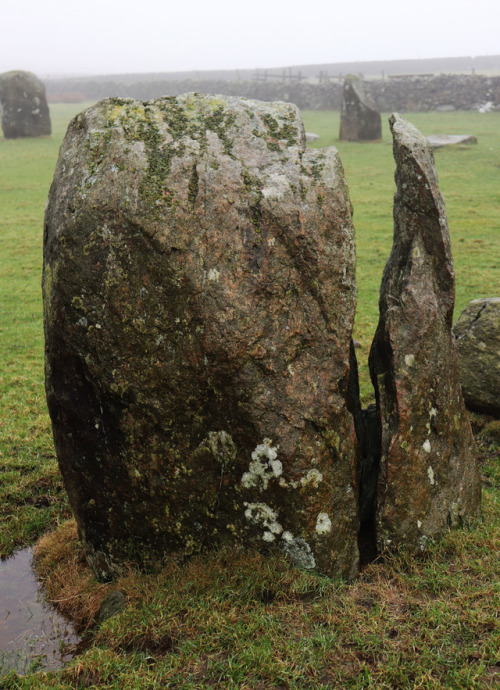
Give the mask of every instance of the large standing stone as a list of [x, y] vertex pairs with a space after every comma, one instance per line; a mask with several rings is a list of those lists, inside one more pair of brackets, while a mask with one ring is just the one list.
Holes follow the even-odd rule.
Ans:
[[380, 319], [370, 355], [370, 368], [379, 407], [382, 436], [376, 519], [379, 548], [404, 545], [416, 551], [424, 547], [427, 539], [439, 536], [448, 528], [478, 515], [480, 510], [480, 486], [472, 434], [460, 387], [457, 355], [451, 330], [454, 299], [454, 276], [445, 208], [439, 189], [430, 145], [411, 124], [394, 114], [390, 120], [394, 141], [397, 189], [394, 208], [394, 244], [384, 272], [380, 295]]
[[350, 200], [337, 150], [306, 150], [304, 129], [295, 105], [189, 94], [146, 103], [111, 98], [96, 105], [73, 119], [62, 146], [46, 213], [44, 240], [44, 299], [46, 342], [46, 390], [59, 463], [78, 525], [96, 572], [105, 577], [124, 559], [148, 565], [170, 554], [188, 554], [216, 544], [250, 544], [262, 549], [278, 546], [299, 565], [329, 574], [355, 575], [358, 565], [354, 425], [346, 406], [350, 342], [355, 306], [355, 253]]
[[461, 385], [465, 401], [468, 407], [477, 411], [500, 415], [500, 297], [485, 299], [477, 299], [470, 302], [462, 312], [453, 330], [456, 337], [459, 360]]
[[362, 78], [348, 74], [344, 83], [341, 110], [340, 132], [339, 139], [349, 141], [372, 140], [380, 139], [382, 135], [381, 124], [381, 117], [370, 94], [366, 91]]
[[5, 139], [11, 139], [23, 137], [36, 137], [51, 134], [51, 125], [44, 84], [33, 73], [21, 71], [11, 71], [0, 75], [0, 102], [2, 113], [2, 127]]

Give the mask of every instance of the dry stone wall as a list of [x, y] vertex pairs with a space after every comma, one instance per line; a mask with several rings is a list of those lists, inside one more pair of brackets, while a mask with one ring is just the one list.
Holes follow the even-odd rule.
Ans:
[[[340, 110], [342, 99], [343, 79], [320, 84], [302, 81], [292, 82], [275, 79], [266, 81], [188, 80], [170, 80], [140, 81], [133, 83], [122, 83], [118, 80], [67, 79], [46, 81], [49, 98], [65, 99], [78, 97], [82, 100], [98, 99], [108, 97], [128, 97], [144, 100], [165, 96], [174, 96], [190, 91], [202, 93], [216, 93], [244, 97], [266, 101], [282, 101], [294, 103], [301, 109], [325, 109]], [[439, 75], [441, 76], [419, 77], [407, 76], [399, 78], [373, 79], [366, 82], [366, 89], [373, 99], [378, 110], [382, 112], [429, 111], [443, 109], [472, 110], [491, 102], [493, 109], [500, 109], [500, 77], [487, 77], [479, 75]]]
[[469, 110], [476, 109], [488, 103], [493, 107], [500, 108], [500, 77], [489, 77], [470, 75], [440, 75], [432, 77], [404, 77], [395, 79], [375, 80], [368, 82], [368, 88], [379, 110], [386, 112], [396, 110], [401, 112], [447, 110]]

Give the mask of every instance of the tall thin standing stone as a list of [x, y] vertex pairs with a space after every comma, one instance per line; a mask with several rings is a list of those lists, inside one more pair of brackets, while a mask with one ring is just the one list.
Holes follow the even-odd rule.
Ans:
[[393, 135], [397, 190], [394, 205], [394, 238], [392, 251], [385, 268], [380, 293], [380, 318], [370, 355], [370, 369], [379, 408], [382, 437], [376, 520], [378, 545], [380, 549], [403, 545], [415, 551], [424, 548], [427, 540], [441, 535], [451, 526], [457, 526], [464, 520], [478, 516], [480, 511], [480, 485], [473, 437], [461, 393], [457, 355], [451, 329], [454, 303], [454, 275], [445, 207], [439, 190], [432, 152], [428, 143], [417, 129], [396, 114], [389, 119]]

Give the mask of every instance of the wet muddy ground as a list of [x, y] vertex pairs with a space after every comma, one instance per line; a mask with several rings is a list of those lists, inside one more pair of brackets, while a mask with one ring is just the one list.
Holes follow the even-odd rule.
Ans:
[[75, 647], [80, 638], [76, 635], [70, 623], [60, 616], [44, 597], [43, 590], [32, 568], [32, 548], [26, 548], [16, 553], [13, 557], [0, 561], [0, 677], [12, 668], [20, 674], [42, 669], [55, 669], [61, 666], [73, 656]]

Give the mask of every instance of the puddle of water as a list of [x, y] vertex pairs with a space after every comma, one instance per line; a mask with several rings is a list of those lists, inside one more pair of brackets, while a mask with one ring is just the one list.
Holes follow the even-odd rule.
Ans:
[[43, 669], [52, 670], [59, 668], [73, 656], [75, 646], [80, 639], [75, 633], [71, 625], [50, 606], [45, 599], [31, 565], [32, 559], [32, 548], [26, 548], [10, 558], [0, 562], [0, 676], [12, 669], [21, 674]]

